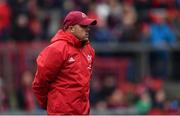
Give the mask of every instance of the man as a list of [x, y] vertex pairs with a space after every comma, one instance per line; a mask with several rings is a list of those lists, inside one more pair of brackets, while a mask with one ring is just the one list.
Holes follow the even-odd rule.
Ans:
[[70, 11], [65, 18], [63, 24], [63, 29], [58, 31], [56, 35], [52, 39], [50, 45], [41, 52], [37, 59], [37, 71], [33, 83], [32, 87], [35, 94], [41, 107], [47, 110], [47, 114], [89, 114], [90, 109], [89, 100], [89, 82], [91, 77], [92, 71], [92, 66], [94, 59], [95, 54], [93, 49], [89, 43], [89, 25], [96, 25], [97, 21], [93, 19], [88, 18], [85, 14], [79, 11]]

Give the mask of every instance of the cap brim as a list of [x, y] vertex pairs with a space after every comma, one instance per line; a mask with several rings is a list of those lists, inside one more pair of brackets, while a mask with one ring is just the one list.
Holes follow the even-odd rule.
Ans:
[[83, 25], [96, 25], [97, 23], [98, 22], [94, 19], [90, 19], [88, 18], [86, 19], [85, 19], [78, 24]]

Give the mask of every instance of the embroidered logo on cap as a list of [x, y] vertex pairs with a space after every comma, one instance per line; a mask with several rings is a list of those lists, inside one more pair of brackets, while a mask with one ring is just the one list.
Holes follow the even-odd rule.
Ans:
[[81, 14], [83, 18], [87, 17], [86, 14], [82, 13]]

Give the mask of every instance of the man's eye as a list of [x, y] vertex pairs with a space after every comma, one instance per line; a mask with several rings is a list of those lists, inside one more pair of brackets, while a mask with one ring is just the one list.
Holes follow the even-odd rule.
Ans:
[[80, 25], [80, 27], [84, 28], [88, 28], [88, 26], [84, 25]]

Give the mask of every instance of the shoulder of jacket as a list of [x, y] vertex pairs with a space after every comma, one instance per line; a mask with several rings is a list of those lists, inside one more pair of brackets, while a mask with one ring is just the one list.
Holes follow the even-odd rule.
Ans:
[[53, 54], [51, 53], [57, 54], [55, 53], [60, 54], [64, 54], [65, 55], [66, 50], [67, 52], [67, 46], [66, 48], [67, 44], [68, 43], [61, 41], [57, 41], [59, 42], [55, 42], [50, 44], [45, 48], [41, 51], [40, 56], [44, 54], [48, 54], [50, 53]]
[[50, 47], [55, 48], [59, 50], [65, 49], [68, 45], [67, 41], [59, 40], [59, 41], [52, 43], [47, 47]]
[[66, 57], [68, 49], [67, 46], [67, 42], [63, 41], [57, 41], [59, 42], [55, 42], [50, 44], [45, 48], [43, 49], [39, 55], [39, 57], [43, 56], [52, 55], [52, 54], [56, 56], [60, 56], [64, 58], [65, 57]]

